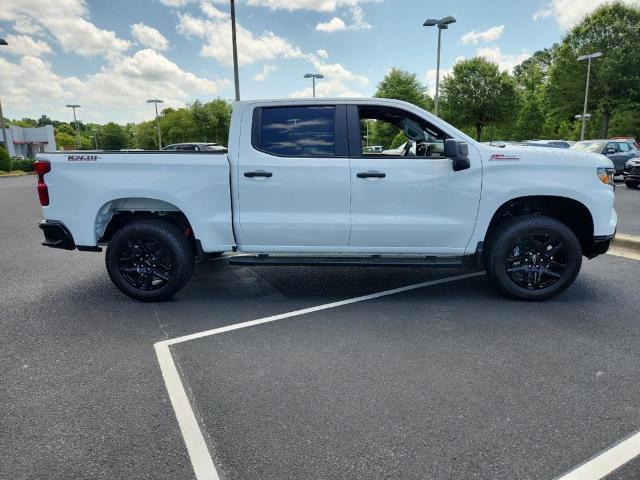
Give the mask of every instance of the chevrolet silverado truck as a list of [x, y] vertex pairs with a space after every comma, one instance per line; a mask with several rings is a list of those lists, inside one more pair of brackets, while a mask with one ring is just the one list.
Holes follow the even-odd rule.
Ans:
[[[240, 265], [459, 267], [467, 264], [482, 266], [501, 291], [518, 299], [541, 300], [560, 294], [576, 280], [584, 256], [589, 259], [606, 252], [616, 232], [612, 162], [603, 155], [569, 150], [528, 147], [497, 148], [481, 144], [430, 113], [408, 103], [386, 99], [292, 99], [275, 101], [247, 101], [234, 103], [227, 152], [62, 152], [37, 155], [38, 192], [44, 218], [40, 224], [47, 247], [96, 252], [106, 245], [106, 268], [114, 284], [124, 293], [141, 301], [159, 301], [173, 296], [189, 282], [196, 261], [227, 252], [241, 252], [245, 255], [229, 255], [229, 263]], [[366, 148], [368, 128], [390, 142], [400, 134], [405, 137], [403, 148], [381, 152]]]

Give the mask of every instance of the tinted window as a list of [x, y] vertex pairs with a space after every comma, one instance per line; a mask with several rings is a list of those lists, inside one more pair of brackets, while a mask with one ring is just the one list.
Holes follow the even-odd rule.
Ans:
[[618, 144], [620, 151], [625, 152], [631, 151], [630, 150], [629, 145], [626, 143], [620, 143]]
[[279, 107], [262, 109], [262, 119], [258, 137], [258, 145], [261, 150], [277, 155], [286, 156], [300, 156], [323, 157], [335, 155], [335, 106], [321, 106], [319, 107]]
[[616, 143], [611, 142], [607, 144], [605, 149], [605, 153], [612, 152], [617, 152], [619, 151], [618, 147]]

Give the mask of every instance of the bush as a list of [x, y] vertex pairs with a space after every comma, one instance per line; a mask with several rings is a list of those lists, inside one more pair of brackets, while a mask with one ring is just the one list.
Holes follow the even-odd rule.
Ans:
[[34, 161], [29, 159], [25, 160], [14, 160], [12, 161], [11, 170], [20, 170], [26, 172], [30, 172], [34, 171]]
[[1, 147], [0, 148], [0, 171], [10, 172], [11, 168], [11, 159], [9, 155], [5, 149]]

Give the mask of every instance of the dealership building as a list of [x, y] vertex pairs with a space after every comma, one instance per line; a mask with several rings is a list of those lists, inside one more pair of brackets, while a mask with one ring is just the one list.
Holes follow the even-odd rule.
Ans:
[[36, 153], [47, 152], [52, 152], [56, 151], [56, 146], [53, 126], [49, 125], [43, 127], [31, 128], [26, 128], [14, 125], [11, 125], [5, 128], [4, 137], [0, 134], [0, 145], [4, 146], [3, 142], [6, 138], [6, 149], [11, 157], [35, 158]]

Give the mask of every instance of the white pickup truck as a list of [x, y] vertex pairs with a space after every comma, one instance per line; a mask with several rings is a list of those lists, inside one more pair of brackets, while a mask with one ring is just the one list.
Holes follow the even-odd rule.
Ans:
[[[528, 147], [495, 148], [477, 142], [435, 116], [411, 104], [389, 99], [311, 99], [239, 102], [234, 105], [227, 154], [204, 152], [64, 152], [39, 154], [37, 161], [38, 191], [43, 210], [44, 246], [95, 252], [106, 246], [106, 267], [114, 284], [127, 295], [146, 302], [169, 298], [185, 286], [193, 273], [195, 261], [226, 252], [245, 252], [229, 258], [231, 263], [245, 265], [323, 265], [456, 267], [469, 261], [484, 268], [502, 291], [516, 298], [536, 300], [553, 297], [568, 288], [578, 275], [583, 257], [592, 258], [607, 251], [616, 231], [617, 218], [614, 206], [613, 164], [603, 155], [556, 149]], [[366, 123], [382, 132], [403, 132], [407, 140], [403, 149], [384, 152], [366, 150]]]

